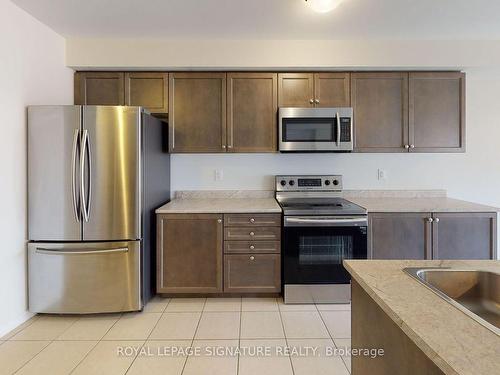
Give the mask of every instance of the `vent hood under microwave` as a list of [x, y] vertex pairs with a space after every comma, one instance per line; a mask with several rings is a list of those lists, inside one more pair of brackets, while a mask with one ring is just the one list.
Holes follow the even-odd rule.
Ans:
[[279, 108], [279, 152], [349, 152], [353, 150], [353, 109], [349, 107], [341, 107], [337, 108]]

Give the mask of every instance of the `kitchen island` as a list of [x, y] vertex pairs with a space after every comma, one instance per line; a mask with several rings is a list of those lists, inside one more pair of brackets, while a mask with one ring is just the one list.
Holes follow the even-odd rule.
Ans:
[[404, 272], [405, 267], [449, 267], [459, 269], [475, 269], [500, 272], [500, 261], [409, 261], [349, 260], [343, 262], [352, 277], [352, 348], [384, 348], [384, 355], [374, 358], [359, 356], [352, 356], [352, 373], [357, 375], [374, 374], [500, 374], [500, 337], [446, 301]]

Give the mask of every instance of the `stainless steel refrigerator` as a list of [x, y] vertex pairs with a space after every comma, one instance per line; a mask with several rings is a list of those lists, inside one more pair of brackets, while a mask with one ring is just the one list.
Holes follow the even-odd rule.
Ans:
[[166, 124], [150, 115], [140, 107], [96, 106], [29, 106], [28, 111], [28, 293], [30, 311], [48, 313], [97, 313], [140, 310], [151, 297], [155, 283], [155, 260], [154, 209], [170, 199], [170, 157], [166, 150]]

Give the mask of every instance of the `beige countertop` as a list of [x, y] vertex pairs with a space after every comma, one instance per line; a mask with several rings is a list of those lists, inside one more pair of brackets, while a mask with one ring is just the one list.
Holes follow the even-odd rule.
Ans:
[[[499, 208], [446, 197], [446, 192], [441, 190], [416, 191], [408, 190], [371, 190], [360, 191], [348, 190], [343, 192], [345, 198], [371, 212], [500, 212]], [[274, 192], [266, 190], [259, 191], [245, 190], [201, 190], [197, 191], [178, 191], [172, 201], [156, 210], [156, 213], [266, 213], [278, 213], [282, 211], [274, 198]]]
[[156, 213], [215, 213], [281, 213], [281, 209], [275, 198], [255, 198], [250, 197], [246, 198], [203, 198], [175, 199], [156, 210]]
[[402, 271], [406, 267], [445, 267], [488, 270], [500, 272], [500, 261], [410, 261], [348, 260], [343, 263], [352, 276], [369, 295], [423, 352], [446, 374], [500, 374], [500, 337], [474, 320]]
[[348, 196], [348, 200], [366, 209], [369, 213], [372, 212], [498, 212], [500, 209], [493, 207], [446, 197], [423, 197], [411, 198], [389, 197], [380, 197], [360, 198], [353, 196]]

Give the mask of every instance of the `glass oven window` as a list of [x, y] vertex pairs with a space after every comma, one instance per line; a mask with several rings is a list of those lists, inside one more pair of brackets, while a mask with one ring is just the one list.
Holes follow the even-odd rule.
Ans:
[[343, 259], [353, 259], [353, 238], [351, 235], [323, 236], [299, 236], [299, 265], [341, 265]]
[[312, 118], [308, 119], [302, 118], [283, 118], [283, 142], [331, 142], [335, 140], [335, 133], [334, 118]]

